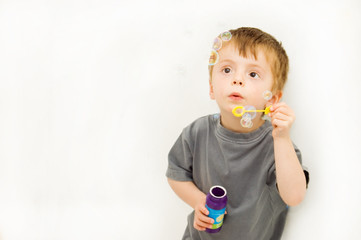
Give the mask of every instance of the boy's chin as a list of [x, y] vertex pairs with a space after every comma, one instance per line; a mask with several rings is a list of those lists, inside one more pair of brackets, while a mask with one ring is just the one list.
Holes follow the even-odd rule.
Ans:
[[221, 115], [228, 116], [234, 116], [233, 111], [234, 108], [238, 106], [228, 106], [224, 108], [219, 108]]

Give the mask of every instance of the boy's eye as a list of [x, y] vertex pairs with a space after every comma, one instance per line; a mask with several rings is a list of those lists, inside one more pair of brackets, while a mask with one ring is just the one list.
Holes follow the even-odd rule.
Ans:
[[231, 69], [229, 68], [225, 68], [222, 70], [226, 73], [230, 73], [231, 71]]
[[259, 75], [255, 72], [251, 72], [250, 75], [252, 78], [259, 78]]

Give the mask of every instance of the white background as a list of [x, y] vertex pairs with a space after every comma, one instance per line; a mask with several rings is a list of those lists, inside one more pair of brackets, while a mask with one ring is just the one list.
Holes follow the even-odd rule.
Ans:
[[283, 43], [290, 60], [290, 73], [284, 99], [296, 112], [297, 118], [292, 131], [293, 140], [302, 151], [304, 162], [311, 172], [311, 180], [306, 198], [303, 203], [291, 209], [283, 239], [289, 240], [312, 239], [361, 239], [361, 158], [360, 129], [361, 7], [360, 1], [254, 1], [250, 3], [243, 1], [117, 1], [103, 0], [33, 1], [1, 0], [0, 5], [0, 240], [115, 239], [180, 239], [184, 230], [187, 216], [191, 209], [174, 194], [166, 182], [167, 153], [183, 128], [198, 117], [218, 111], [216, 104], [209, 99], [207, 63], [213, 38], [223, 31], [244, 26], [257, 27], [271, 34]]

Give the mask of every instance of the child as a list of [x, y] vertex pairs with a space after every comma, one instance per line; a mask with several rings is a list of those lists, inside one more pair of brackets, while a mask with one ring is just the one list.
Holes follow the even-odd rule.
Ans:
[[[210, 98], [216, 100], [220, 113], [200, 118], [185, 128], [170, 151], [168, 159], [169, 163], [166, 175], [171, 187], [177, 195], [195, 210], [188, 216], [188, 225], [182, 239], [215, 239], [230, 240], [243, 239], [247, 240], [280, 239], [282, 234], [289, 205], [294, 206], [300, 203], [304, 198], [308, 181], [308, 172], [301, 166], [301, 154], [290, 138], [290, 130], [296, 116], [287, 104], [280, 101], [288, 72], [288, 58], [281, 44], [272, 36], [258, 29], [245, 27], [223, 33], [215, 41], [209, 67], [210, 79]], [[205, 206], [206, 194], [213, 185], [221, 185], [226, 189], [228, 198], [227, 211], [221, 231], [217, 233], [207, 233], [205, 228], [212, 228], [213, 219], [208, 217], [209, 213]], [[262, 113], [258, 113], [247, 120], [246, 126], [231, 112], [236, 106], [248, 106], [261, 110], [271, 105], [269, 117], [271, 121], [265, 121]], [[271, 94], [272, 98], [263, 98], [264, 93]]]

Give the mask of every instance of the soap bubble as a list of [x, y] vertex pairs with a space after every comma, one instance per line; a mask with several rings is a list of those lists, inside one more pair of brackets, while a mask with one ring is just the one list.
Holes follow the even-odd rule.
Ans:
[[272, 92], [268, 90], [267, 90], [263, 92], [263, 98], [266, 100], [270, 100], [272, 97]]
[[244, 119], [248, 120], [252, 120], [252, 118], [250, 114], [249, 113], [245, 113], [242, 117]]
[[253, 122], [252, 121], [249, 117], [246, 117], [241, 119], [241, 123], [242, 127], [249, 128], [251, 128], [253, 126]]
[[219, 56], [218, 55], [217, 51], [213, 50], [212, 49], [211, 54], [209, 60], [209, 65], [215, 65], [218, 61]]
[[242, 116], [241, 122], [240, 120], [242, 127], [248, 128], [251, 128], [253, 125], [252, 119], [250, 114], [246, 113]]
[[242, 117], [245, 118], [253, 119], [252, 116], [252, 114], [248, 112], [244, 113]]
[[249, 121], [246, 119], [242, 118], [240, 121], [240, 122], [242, 126], [242, 127], [246, 127]]
[[[249, 115], [251, 119], [254, 119], [256, 117], [257, 113], [255, 112], [248, 112], [244, 113]], [[244, 107], [246, 111], [247, 110], [256, 110], [256, 108], [254, 106], [248, 105]]]
[[228, 31], [224, 32], [221, 34], [221, 39], [224, 41], [228, 41], [232, 38], [232, 34]]
[[222, 40], [218, 37], [216, 38], [215, 38], [212, 48], [215, 50], [219, 50], [222, 46]]
[[219, 117], [219, 113], [217, 113], [213, 115], [213, 117], [215, 120], [219, 119], [220, 115]]
[[249, 121], [247, 126], [248, 128], [252, 128], [253, 126], [253, 122], [251, 121]]

